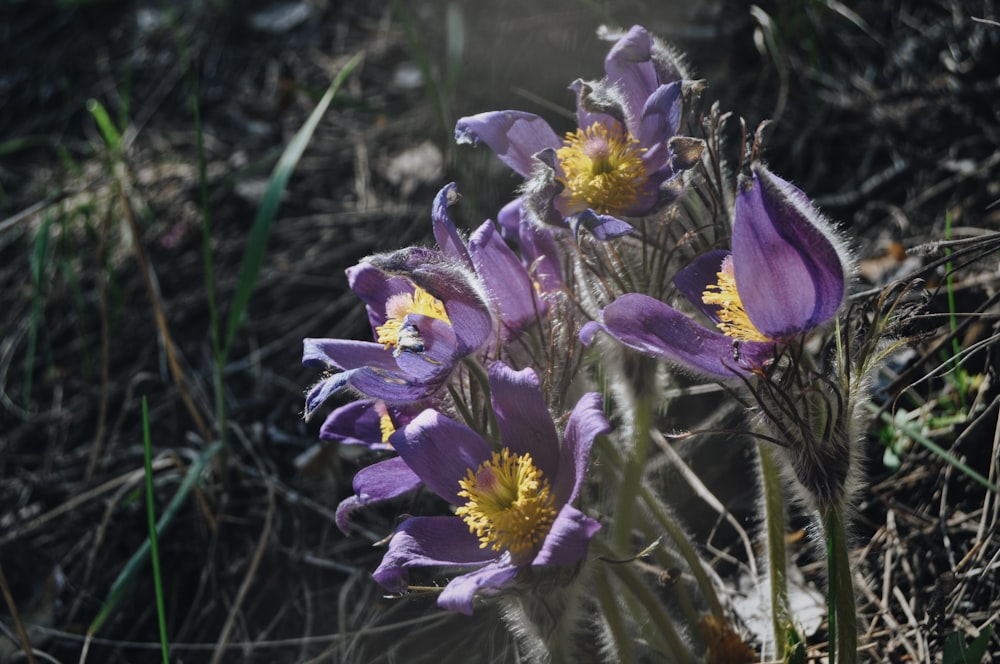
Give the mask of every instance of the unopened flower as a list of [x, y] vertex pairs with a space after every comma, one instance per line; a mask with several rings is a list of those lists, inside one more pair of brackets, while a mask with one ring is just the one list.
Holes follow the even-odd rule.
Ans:
[[457, 508], [454, 516], [411, 517], [401, 524], [391, 538], [388, 551], [373, 577], [390, 591], [405, 591], [409, 568], [439, 566], [471, 570], [452, 578], [437, 600], [441, 607], [471, 615], [476, 592], [497, 590], [514, 583], [521, 569], [574, 564], [582, 560], [599, 524], [572, 505], [579, 494], [594, 437], [610, 430], [597, 393], [586, 394], [570, 414], [561, 443], [533, 370], [515, 371], [499, 362], [491, 366], [489, 376], [493, 406], [502, 443], [498, 450], [472, 429], [428, 408], [390, 439], [399, 456], [395, 468], [401, 481], [389, 481], [392, 468], [376, 470], [377, 480], [362, 483], [369, 502], [398, 495], [398, 487], [412, 482], [414, 477]]
[[804, 334], [834, 317], [845, 295], [848, 261], [838, 238], [801, 191], [757, 163], [752, 166], [752, 176], [740, 178], [732, 234], [732, 251], [716, 250], [702, 255], [675, 276], [676, 287], [715, 324], [715, 330], [704, 327], [679, 311], [651, 297], [635, 293], [622, 296], [602, 310], [600, 322], [587, 323], [580, 336], [588, 344], [600, 328], [626, 346], [717, 379], [730, 379], [764, 365], [774, 354], [776, 347]]
[[527, 179], [522, 197], [525, 207], [541, 222], [575, 228], [585, 226], [602, 239], [629, 233], [632, 227], [620, 218], [646, 215], [678, 195], [677, 175], [697, 161], [701, 151], [699, 142], [676, 135], [680, 125], [684, 83], [675, 60], [641, 27], [635, 26], [615, 43], [605, 60], [605, 79], [591, 84], [578, 80], [571, 87], [577, 94], [578, 129], [560, 138], [544, 119], [534, 114], [510, 110], [484, 113], [459, 119], [455, 129], [457, 143], [486, 144], [517, 173]]

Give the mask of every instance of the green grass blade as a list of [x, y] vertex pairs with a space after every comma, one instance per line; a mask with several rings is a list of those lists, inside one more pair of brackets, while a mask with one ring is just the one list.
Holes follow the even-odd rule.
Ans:
[[283, 193], [293, 171], [309, 142], [322, 117], [339, 89], [361, 60], [363, 54], [359, 53], [349, 60], [337, 75], [307, 120], [284, 150], [270, 177], [265, 194], [252, 226], [240, 270], [237, 288], [229, 314], [225, 340], [221, 350], [222, 361], [227, 357], [237, 330], [250, 299], [264, 256], [271, 228]]
[[164, 664], [169, 664], [169, 652], [167, 636], [162, 581], [159, 554], [154, 502], [154, 494], [151, 443], [147, 399], [143, 395], [142, 404], [142, 415], [144, 450], [146, 499], [149, 533], [150, 552], [153, 571], [155, 595], [163, 660]]
[[[150, 544], [148, 540], [133, 554], [114, 582], [103, 607], [88, 628], [88, 635], [94, 635], [118, 605], [146, 557], [150, 552]], [[206, 449], [189, 469], [177, 492], [167, 506], [156, 527], [157, 537], [162, 538], [164, 532], [169, 525], [191, 491], [206, 465], [222, 448], [222, 442], [216, 442]]]
[[869, 409], [875, 414], [879, 414], [883, 422], [890, 426], [900, 428], [905, 434], [978, 483], [993, 493], [998, 493], [998, 487], [987, 479], [921, 433], [919, 429], [908, 423], [896, 422], [889, 412], [881, 412], [875, 404], [869, 404]]
[[115, 126], [105, 108], [100, 102], [94, 99], [91, 99], [86, 102], [86, 108], [94, 118], [103, 137], [109, 148], [113, 151], [117, 150], [121, 144], [121, 135], [119, 131]]
[[51, 214], [46, 214], [37, 233], [30, 262], [30, 272], [32, 287], [32, 303], [28, 334], [28, 346], [25, 367], [25, 377], [23, 395], [25, 409], [29, 409], [31, 392], [33, 385], [34, 368], [37, 345], [37, 337], [41, 322], [43, 305], [42, 286], [42, 279], [48, 252], [49, 230], [54, 218]]

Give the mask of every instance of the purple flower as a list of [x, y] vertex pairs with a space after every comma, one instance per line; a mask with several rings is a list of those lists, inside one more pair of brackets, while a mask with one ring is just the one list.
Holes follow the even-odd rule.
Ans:
[[845, 294], [848, 261], [839, 240], [802, 191], [775, 175], [759, 163], [752, 166], [752, 178], [740, 177], [732, 234], [732, 251], [715, 250], [702, 255], [675, 276], [676, 287], [715, 324], [719, 331], [707, 329], [666, 304], [642, 294], [626, 294], [602, 310], [601, 321], [586, 324], [580, 338], [588, 345], [600, 328], [626, 346], [672, 362], [698, 373], [715, 378], [734, 378], [736, 373], [762, 366], [773, 356], [776, 345], [808, 332], [836, 315]]
[[350, 288], [364, 301], [377, 342], [305, 338], [303, 363], [336, 371], [312, 387], [307, 395], [305, 412], [307, 417], [333, 393], [349, 385], [365, 395], [394, 404], [413, 402], [430, 396], [443, 384], [458, 361], [484, 346], [499, 330], [502, 340], [513, 336], [535, 321], [543, 308], [527, 271], [515, 253], [505, 244], [490, 220], [480, 226], [465, 245], [448, 213], [448, 207], [459, 199], [453, 183], [443, 188], [436, 196], [431, 214], [439, 250], [415, 247], [372, 256], [347, 271]]
[[647, 215], [665, 202], [675, 198], [679, 190], [678, 174], [700, 158], [700, 142], [676, 135], [680, 125], [684, 83], [675, 59], [642, 28], [636, 25], [616, 42], [605, 60], [605, 79], [592, 84], [577, 80], [571, 87], [577, 94], [578, 129], [561, 139], [542, 117], [529, 113], [516, 111], [489, 112], [459, 119], [455, 132], [457, 143], [487, 144], [502, 161], [527, 180], [522, 197], [526, 209], [541, 222], [578, 229], [582, 224], [602, 240], [631, 232], [631, 226], [619, 218]]
[[312, 387], [306, 395], [306, 418], [333, 393], [348, 386], [367, 396], [395, 404], [414, 402], [429, 396], [447, 379], [456, 362], [478, 349], [490, 337], [494, 322], [481, 284], [463, 264], [440, 251], [413, 247], [386, 254], [373, 256], [348, 271], [349, 286], [365, 301], [378, 342], [337, 339], [304, 339], [303, 364], [318, 366], [336, 371]]
[[502, 445], [497, 451], [477, 432], [428, 408], [390, 439], [399, 455], [355, 482], [358, 501], [363, 491], [365, 503], [399, 496], [401, 487], [411, 487], [420, 482], [457, 507], [454, 516], [414, 517], [403, 522], [392, 536], [386, 555], [373, 577], [391, 592], [406, 590], [410, 567], [441, 566], [471, 570], [452, 579], [437, 600], [441, 607], [471, 615], [477, 591], [495, 591], [512, 583], [524, 567], [575, 564], [585, 557], [589, 541], [601, 525], [571, 505], [578, 496], [594, 438], [610, 430], [598, 393], [584, 395], [570, 414], [561, 443], [533, 370], [514, 371], [498, 361], [489, 370], [492, 400]]

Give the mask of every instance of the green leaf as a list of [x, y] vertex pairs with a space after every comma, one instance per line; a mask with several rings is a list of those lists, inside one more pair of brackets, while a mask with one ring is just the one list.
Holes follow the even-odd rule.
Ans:
[[265, 253], [271, 228], [282, 196], [292, 173], [302, 155], [321, 119], [340, 87], [362, 59], [360, 52], [349, 60], [337, 75], [307, 120], [284, 150], [270, 177], [266, 191], [252, 226], [240, 270], [237, 288], [229, 314], [225, 341], [220, 352], [223, 361], [228, 355], [238, 327], [242, 320], [256, 282]]
[[48, 212], [44, 217], [37, 233], [30, 261], [30, 272], [32, 287], [32, 298], [28, 337], [28, 347], [25, 365], [25, 378], [23, 391], [24, 407], [29, 410], [35, 365], [38, 332], [41, 328], [43, 316], [44, 297], [42, 291], [48, 256], [49, 238], [49, 231], [54, 219]]
[[156, 603], [162, 655], [164, 664], [169, 664], [169, 652], [167, 636], [164, 601], [158, 543], [158, 537], [155, 518], [155, 508], [151, 440], [147, 399], [143, 395], [142, 404], [142, 417], [144, 448], [145, 480], [145, 495], [146, 499], [148, 523], [150, 535], [148, 541], [150, 545]]
[[794, 628], [789, 628], [786, 632], [786, 640], [784, 658], [785, 664], [807, 664], [807, 659], [804, 641]]
[[108, 146], [112, 151], [116, 151], [119, 147], [121, 143], [121, 136], [103, 105], [95, 99], [91, 99], [86, 102], [86, 109], [92, 114], [105, 141]]
[[988, 625], [970, 644], [966, 644], [963, 634], [957, 631], [948, 636], [944, 644], [942, 664], [977, 664], [982, 661], [993, 632], [992, 625]]
[[[141, 547], [136, 551], [123, 568], [114, 582], [103, 607], [87, 629], [88, 635], [94, 635], [118, 605], [146, 557], [150, 552], [150, 540], [147, 539]], [[177, 513], [207, 464], [222, 448], [222, 442], [216, 442], [205, 450], [189, 469], [177, 492], [173, 497], [158, 522], [156, 528], [157, 537], [162, 538], [164, 532]]]

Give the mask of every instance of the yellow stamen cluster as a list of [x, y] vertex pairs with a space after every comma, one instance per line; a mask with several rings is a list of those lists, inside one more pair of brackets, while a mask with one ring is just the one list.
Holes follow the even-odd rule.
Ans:
[[382, 443], [388, 444], [390, 436], [396, 432], [395, 426], [388, 412], [384, 412], [380, 417], [379, 424], [380, 424], [381, 438]]
[[376, 328], [378, 342], [384, 344], [386, 348], [398, 345], [401, 331], [406, 317], [411, 314], [418, 314], [434, 318], [450, 324], [450, 320], [445, 310], [443, 303], [416, 285], [412, 294], [407, 292], [394, 294], [386, 302], [386, 322]]
[[556, 152], [565, 176], [564, 183], [571, 207], [575, 209], [589, 208], [601, 214], [611, 213], [625, 209], [635, 201], [641, 192], [647, 178], [642, 158], [645, 148], [640, 148], [637, 140], [617, 126], [609, 130], [605, 125], [596, 122], [585, 130], [579, 129], [574, 133], [566, 133], [566, 144]]
[[474, 471], [470, 469], [466, 478], [459, 482], [462, 489], [457, 496], [467, 498], [467, 502], [456, 510], [456, 514], [464, 519], [473, 534], [479, 538], [482, 548], [490, 547], [495, 551], [508, 551], [515, 556], [537, 550], [548, 533], [558, 512], [553, 505], [549, 481], [534, 464], [529, 454], [517, 455], [505, 448], [500, 452], [494, 452], [491, 460], [485, 462]]
[[739, 341], [769, 341], [768, 337], [763, 334], [753, 325], [745, 311], [739, 294], [736, 287], [731, 256], [727, 256], [722, 263], [721, 270], [717, 275], [719, 280], [717, 284], [708, 285], [702, 295], [702, 299], [705, 304], [720, 306], [717, 316], [721, 319], [716, 325], [724, 334]]

